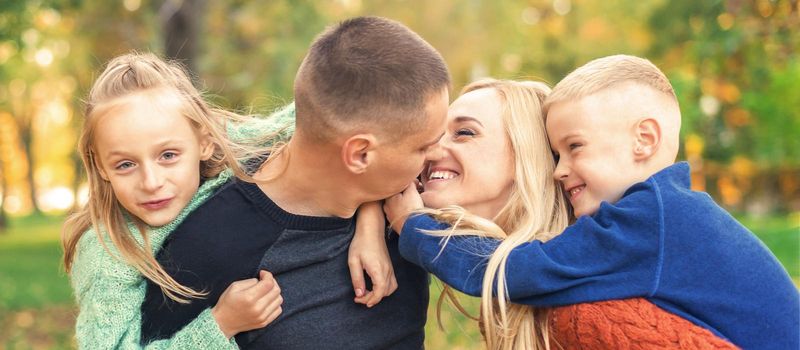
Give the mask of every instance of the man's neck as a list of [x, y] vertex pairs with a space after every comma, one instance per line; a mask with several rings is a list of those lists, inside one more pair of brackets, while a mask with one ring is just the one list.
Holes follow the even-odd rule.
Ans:
[[336, 158], [326, 155], [313, 148], [306, 147], [300, 142], [288, 142], [285, 149], [259, 169], [253, 177], [257, 180], [272, 179], [265, 182], [257, 182], [258, 187], [274, 202], [285, 211], [298, 215], [347, 218], [353, 216], [360, 203], [356, 200], [353, 192], [342, 179], [341, 175], [337, 173], [336, 163], [331, 160]]

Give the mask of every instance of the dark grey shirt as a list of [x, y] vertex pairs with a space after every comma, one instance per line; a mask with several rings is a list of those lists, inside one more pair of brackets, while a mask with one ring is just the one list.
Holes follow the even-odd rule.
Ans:
[[208, 298], [185, 304], [176, 303], [164, 296], [156, 285], [148, 283], [147, 295], [142, 307], [143, 317], [142, 338], [144, 342], [170, 337], [200, 314], [204, 309], [215, 305], [222, 292], [234, 281], [257, 276], [259, 269], [265, 269], [273, 273], [281, 288], [284, 300], [282, 316], [265, 328], [242, 333], [235, 338], [242, 349], [419, 349], [423, 347], [428, 297], [428, 276], [426, 272], [401, 258], [398, 252], [396, 235], [388, 235], [387, 242], [399, 287], [397, 291], [372, 308], [354, 303], [354, 294], [347, 263], [348, 250], [355, 226], [354, 219], [300, 216], [283, 211], [255, 185], [235, 180], [222, 187], [216, 195], [190, 215], [173, 233], [158, 255], [158, 260], [177, 281], [192, 288], [209, 292]]

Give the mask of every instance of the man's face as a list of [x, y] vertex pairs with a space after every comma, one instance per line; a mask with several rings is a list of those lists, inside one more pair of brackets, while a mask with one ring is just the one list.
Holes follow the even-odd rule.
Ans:
[[383, 199], [400, 192], [408, 186], [422, 171], [424, 162], [428, 153], [438, 147], [438, 142], [444, 133], [448, 108], [449, 96], [447, 88], [443, 88], [442, 90], [428, 97], [425, 111], [426, 117], [422, 122], [426, 124], [420, 131], [393, 143], [381, 146], [376, 150], [378, 157], [374, 170], [375, 187], [372, 191], [375, 197], [370, 200]]

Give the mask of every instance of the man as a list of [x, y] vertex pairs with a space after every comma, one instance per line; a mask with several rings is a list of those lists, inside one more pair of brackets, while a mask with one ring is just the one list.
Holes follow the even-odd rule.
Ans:
[[289, 143], [254, 174], [256, 185], [237, 180], [225, 186], [203, 206], [195, 211], [171, 236], [158, 258], [180, 284], [208, 292], [208, 298], [181, 305], [163, 297], [157, 286], [150, 284], [143, 307], [143, 341], [169, 337], [208, 307], [215, 304], [223, 290], [233, 281], [254, 277], [262, 269], [270, 271], [280, 285], [284, 301], [282, 315], [268, 327], [240, 334], [235, 338], [241, 348], [309, 349], [376, 348], [420, 349], [423, 345], [428, 295], [427, 274], [398, 256], [396, 235], [386, 240], [399, 286], [395, 293], [370, 309], [355, 303], [346, 258], [354, 227], [353, 213], [364, 203], [383, 199], [403, 190], [421, 172], [426, 153], [431, 151], [443, 135], [448, 102], [449, 76], [443, 59], [431, 46], [405, 26], [384, 18], [364, 17], [347, 20], [323, 32], [312, 45], [295, 79], [296, 131]]

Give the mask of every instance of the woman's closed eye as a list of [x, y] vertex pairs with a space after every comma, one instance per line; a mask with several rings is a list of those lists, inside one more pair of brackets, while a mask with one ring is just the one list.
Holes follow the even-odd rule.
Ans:
[[468, 128], [459, 128], [454, 134], [454, 138], [459, 139], [459, 138], [476, 136], [474, 135], [478, 134], [473, 130]]
[[574, 143], [570, 143], [568, 146], [570, 151], [572, 151], [579, 148], [583, 146], [583, 144], [575, 142]]

